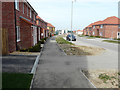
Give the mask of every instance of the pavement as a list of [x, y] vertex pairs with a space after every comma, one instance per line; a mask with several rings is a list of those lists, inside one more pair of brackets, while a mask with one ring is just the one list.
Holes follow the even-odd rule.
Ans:
[[36, 88], [93, 88], [93, 87], [89, 81], [86, 78], [80, 71], [83, 67], [87, 68], [87, 58], [85, 57], [70, 56], [66, 56], [62, 50], [60, 49], [55, 40], [55, 37], [53, 37], [45, 44], [44, 49], [40, 58], [40, 59], [35, 76], [32, 87], [33, 89]]
[[9, 55], [7, 56], [2, 56], [2, 72], [8, 72], [12, 73], [10, 72], [15, 73], [30, 73], [31, 71], [37, 56], [35, 55], [30, 56], [32, 55], [21, 55], [23, 56], [19, 55]]

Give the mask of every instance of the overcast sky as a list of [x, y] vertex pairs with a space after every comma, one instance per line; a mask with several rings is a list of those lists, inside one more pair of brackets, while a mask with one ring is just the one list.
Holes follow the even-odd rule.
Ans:
[[[113, 16], [117, 16], [118, 18], [118, 1], [120, 0], [77, 0], [74, 4], [74, 13], [73, 24], [73, 28], [74, 30], [83, 29], [91, 23], [96, 22], [94, 21], [102, 20], [108, 17]], [[30, 3], [34, 8], [37, 12], [41, 18], [42, 18], [46, 21], [52, 24], [56, 27], [56, 30], [61, 29], [70, 29], [71, 25], [71, 4], [72, 0], [33, 0], [28, 0]]]

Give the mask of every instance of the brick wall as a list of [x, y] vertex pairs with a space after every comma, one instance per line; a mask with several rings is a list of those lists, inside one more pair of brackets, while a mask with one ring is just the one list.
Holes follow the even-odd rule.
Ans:
[[117, 38], [118, 26], [119, 25], [105, 25], [105, 37], [108, 38]]
[[9, 52], [12, 52], [16, 50], [16, 41], [15, 28], [15, 21], [14, 17], [15, 19], [14, 12], [14, 2], [2, 2], [2, 28], [9, 30], [8, 31], [8, 44]]
[[20, 34], [21, 32], [20, 37], [20, 42], [17, 43], [19, 44], [17, 44], [19, 49], [23, 49], [26, 48], [27, 49], [33, 45], [33, 43], [32, 39], [33, 41], [32, 37], [33, 39], [32, 34], [31, 25], [22, 20], [20, 20]]

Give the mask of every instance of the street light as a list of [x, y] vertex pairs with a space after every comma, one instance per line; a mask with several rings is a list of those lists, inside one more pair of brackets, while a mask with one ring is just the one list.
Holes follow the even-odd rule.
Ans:
[[73, 23], [73, 3], [77, 1], [76, 0], [72, 0], [71, 13], [71, 41], [72, 39], [72, 35]]

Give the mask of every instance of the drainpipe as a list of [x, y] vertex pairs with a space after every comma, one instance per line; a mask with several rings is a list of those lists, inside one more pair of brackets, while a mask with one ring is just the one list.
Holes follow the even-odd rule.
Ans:
[[15, 4], [15, 0], [14, 1], [14, 13], [15, 25], [15, 30], [16, 42], [16, 50], [18, 50], [17, 43], [17, 31], [16, 24], [17, 26], [16, 21], [16, 11]]

